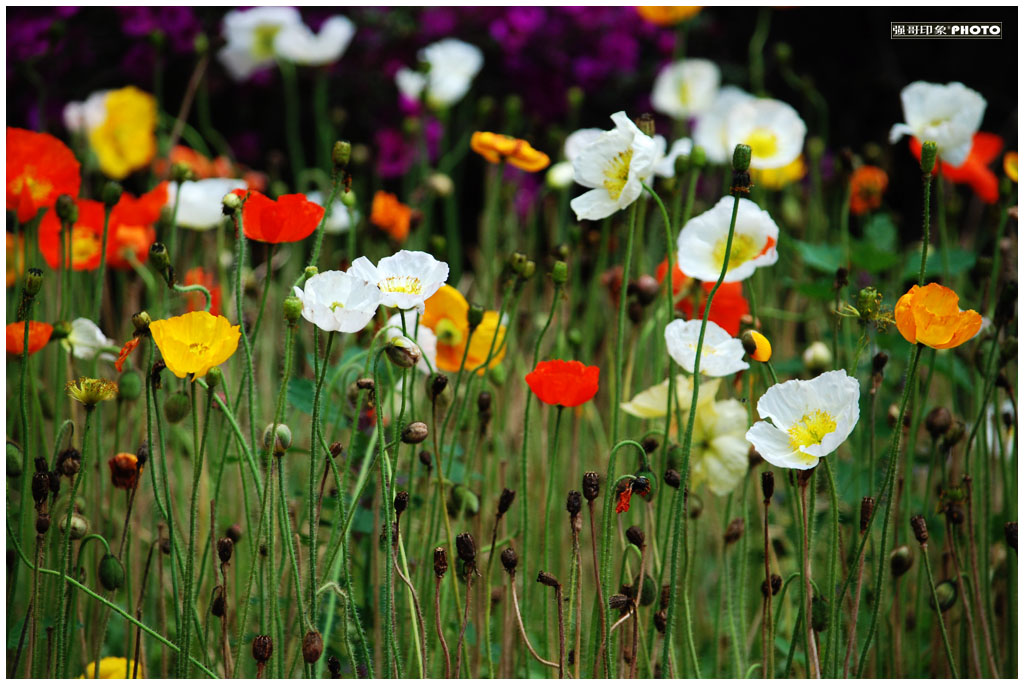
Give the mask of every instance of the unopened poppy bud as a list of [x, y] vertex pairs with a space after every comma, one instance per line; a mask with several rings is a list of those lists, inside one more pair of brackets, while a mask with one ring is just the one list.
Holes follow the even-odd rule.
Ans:
[[484, 413], [485, 412], [489, 412], [491, 408], [492, 396], [490, 392], [482, 391], [478, 394], [477, 403], [478, 412]]
[[681, 474], [675, 469], [670, 468], [665, 471], [664, 478], [666, 485], [676, 489], [681, 485]]
[[560, 260], [555, 262], [551, 272], [552, 280], [556, 285], [562, 285], [566, 283], [568, 279], [568, 265], [563, 261]]
[[409, 424], [402, 430], [401, 437], [402, 442], [406, 444], [419, 444], [426, 440], [429, 435], [429, 431], [427, 425], [423, 422], [418, 421]]
[[303, 308], [302, 302], [298, 297], [290, 296], [285, 299], [283, 305], [283, 311], [285, 319], [289, 324], [296, 324], [299, 320], [301, 316]]
[[957, 588], [955, 583], [949, 580], [944, 580], [937, 584], [935, 588], [935, 597], [928, 597], [929, 605], [934, 609], [936, 608], [934, 599], [937, 598], [938, 602], [938, 609], [943, 613], [954, 606], [957, 600], [958, 594]]
[[106, 208], [110, 209], [117, 205], [121, 198], [123, 191], [122, 185], [115, 181], [109, 181], [104, 185], [102, 196], [103, 202]]
[[434, 561], [433, 566], [434, 572], [437, 578], [442, 578], [448, 570], [448, 561], [446, 549], [442, 547], [436, 547], [434, 551]]
[[151, 264], [157, 271], [162, 272], [166, 270], [170, 264], [170, 258], [166, 247], [163, 243], [155, 242], [150, 246], [149, 253], [149, 260]]
[[498, 516], [503, 516], [510, 508], [514, 501], [516, 492], [505, 487], [499, 497], [497, 510]]
[[269, 450], [273, 450], [274, 456], [279, 457], [283, 456], [292, 443], [292, 433], [290, 429], [287, 425], [278, 423], [279, 424], [268, 424], [264, 430], [263, 439], [263, 448]]
[[401, 368], [412, 368], [421, 360], [422, 354], [419, 348], [413, 341], [406, 337], [400, 335], [390, 340], [385, 349], [387, 356], [392, 363]]
[[474, 537], [469, 533], [460, 533], [455, 540], [457, 553], [460, 559], [468, 565], [474, 564], [476, 559], [476, 549]]
[[332, 655], [327, 658], [327, 667], [332, 679], [340, 679], [341, 667], [340, 660], [336, 656]]
[[273, 652], [273, 643], [272, 638], [268, 635], [258, 635], [253, 639], [252, 646], [252, 655], [255, 661], [260, 664], [264, 664], [270, 659]]
[[213, 616], [220, 617], [224, 616], [227, 608], [222, 585], [216, 585], [213, 591], [210, 607], [210, 611]]
[[164, 405], [164, 412], [166, 420], [171, 424], [175, 424], [183, 420], [190, 413], [191, 407], [191, 401], [189, 395], [184, 392], [178, 391], [169, 396]]
[[446, 375], [439, 373], [434, 373], [428, 377], [427, 386], [427, 390], [428, 396], [431, 400], [435, 400], [439, 396], [449, 387], [449, 381]]
[[426, 450], [421, 450], [418, 455], [419, 461], [423, 465], [427, 468], [428, 472], [431, 470], [433, 461], [432, 456], [430, 452]]
[[454, 190], [454, 183], [449, 175], [442, 173], [431, 173], [426, 180], [426, 184], [437, 196], [442, 198], [450, 196]]
[[237, 544], [241, 540], [243, 532], [242, 528], [238, 523], [230, 525], [226, 530], [226, 537], [230, 539], [233, 544]]
[[659, 443], [657, 439], [652, 436], [648, 436], [643, 439], [640, 444], [644, 448], [645, 453], [649, 455], [653, 453], [658, 449]]
[[560, 583], [554, 575], [544, 571], [539, 571], [537, 578], [537, 582], [547, 586], [555, 588], [560, 587]]
[[513, 548], [506, 548], [501, 554], [501, 562], [506, 571], [510, 574], [514, 574], [518, 563], [518, 559], [517, 554]]
[[950, 449], [964, 439], [966, 435], [966, 426], [963, 420], [958, 419], [954, 419], [953, 423], [943, 437], [942, 442], [943, 449]]
[[522, 279], [525, 280], [532, 278], [536, 271], [536, 263], [529, 259], [523, 267], [521, 275]]
[[[118, 401], [133, 401], [137, 399], [141, 396], [143, 383], [141, 375], [138, 371], [131, 369], [122, 373], [117, 381], [118, 387]], [[210, 374], [207, 375], [208, 384], [210, 380]], [[216, 369], [211, 369], [211, 372]]]
[[653, 115], [649, 112], [645, 112], [638, 117], [637, 122], [637, 127], [649, 137], [653, 137], [655, 133], [655, 123]]
[[874, 497], [863, 497], [861, 502], [860, 513], [860, 531], [862, 534], [867, 531], [870, 520], [873, 512], [875, 501]]
[[750, 145], [738, 144], [734, 149], [732, 159], [732, 168], [734, 172], [744, 172], [748, 170], [750, 165], [752, 151]]
[[771, 586], [772, 596], [776, 595], [780, 592], [782, 585], [782, 579], [780, 575], [776, 574], [771, 574]]
[[396, 493], [393, 505], [396, 513], [399, 517], [407, 508], [409, 503], [409, 493], [405, 491], [401, 491]]
[[775, 483], [774, 472], [770, 470], [766, 470], [761, 473], [761, 482], [763, 497], [766, 503], [770, 501], [773, 495]]
[[599, 488], [600, 478], [597, 473], [592, 471], [584, 473], [582, 481], [582, 493], [589, 503], [594, 500], [599, 496]]
[[1004, 532], [1007, 543], [1016, 553], [1017, 550], [1017, 543], [1018, 523], [1014, 521], [1004, 523]]
[[818, 596], [814, 596], [811, 601], [811, 622], [813, 630], [819, 633], [827, 631], [830, 625], [829, 604], [825, 598]]
[[625, 534], [628, 541], [635, 546], [642, 549], [645, 544], [645, 533], [636, 525], [628, 527]]
[[732, 544], [738, 541], [744, 532], [744, 519], [740, 518], [735, 518], [728, 525], [724, 536], [724, 540], [726, 545]]
[[41, 269], [35, 268], [31, 268], [27, 270], [24, 285], [24, 292], [27, 297], [33, 297], [38, 294], [42, 286], [43, 280], [43, 273]]
[[934, 407], [927, 415], [925, 419], [925, 428], [934, 440], [942, 436], [948, 431], [952, 424], [953, 417], [949, 410], [944, 407]]
[[225, 195], [222, 199], [222, 209], [224, 214], [229, 216], [242, 209], [243, 203], [243, 198], [233, 192], [232, 192]]
[[884, 352], [879, 352], [872, 358], [872, 370], [873, 374], [882, 374], [885, 367], [888, 361], [888, 355]]
[[49, 513], [40, 513], [37, 517], [35, 523], [35, 528], [38, 535], [44, 535], [48, 530], [51, 523], [51, 519]]
[[342, 140], [334, 142], [332, 150], [332, 163], [335, 171], [339, 172], [343, 171], [347, 168], [351, 158], [352, 147], [350, 142]]
[[580, 492], [575, 490], [570, 490], [567, 497], [566, 504], [566, 511], [573, 517], [578, 516], [582, 508], [582, 497]]
[[484, 317], [484, 309], [478, 305], [474, 304], [471, 304], [467, 313], [467, 319], [469, 330], [472, 332], [481, 324]]
[[[76, 512], [71, 516], [70, 527], [70, 531], [69, 536], [71, 540], [79, 540], [83, 538], [88, 534], [90, 526], [88, 520]], [[58, 528], [63, 535], [67, 530], [67, 521], [63, 516], [58, 519]]]
[[512, 254], [509, 260], [509, 266], [514, 273], [521, 275], [524, 268], [528, 260], [524, 254], [516, 252]]
[[936, 163], [937, 153], [937, 144], [933, 141], [924, 141], [921, 148], [920, 165], [922, 173], [929, 176], [933, 171]]
[[761, 362], [766, 362], [770, 360], [772, 354], [772, 350], [770, 342], [766, 337], [759, 332], [754, 330], [748, 330], [743, 333], [741, 340], [745, 351], [753, 360]]
[[664, 633], [667, 626], [667, 616], [665, 611], [662, 610], [655, 613], [653, 617], [653, 622], [656, 629], [659, 633]]
[[33, 475], [31, 481], [31, 491], [34, 502], [38, 506], [45, 502], [50, 492], [49, 474], [45, 471], [36, 471]]
[[308, 664], [314, 663], [320, 659], [323, 651], [323, 641], [321, 633], [317, 631], [308, 631], [304, 636], [302, 642], [302, 653], [304, 662]]
[[73, 197], [67, 194], [58, 195], [55, 205], [55, 211], [59, 219], [63, 222], [72, 224], [78, 221], [78, 208]]
[[100, 561], [98, 573], [101, 584], [107, 591], [114, 591], [123, 586], [125, 578], [125, 571], [123, 566], [119, 560], [113, 555], [108, 553], [103, 556]]
[[833, 362], [831, 351], [825, 343], [821, 341], [815, 341], [808, 346], [803, 354], [803, 362], [807, 371], [813, 375], [818, 375], [824, 372], [830, 368]]
[[912, 566], [914, 560], [912, 551], [907, 545], [900, 545], [892, 550], [889, 558], [890, 566], [890, 570], [893, 576], [897, 578], [905, 574]]
[[218, 556], [222, 564], [226, 564], [230, 562], [232, 556], [234, 544], [233, 540], [229, 537], [219, 538], [216, 545]]
[[196, 174], [187, 164], [180, 162], [176, 162], [171, 165], [170, 174], [170, 179], [179, 185], [187, 181], [192, 181], [196, 180]]
[[145, 311], [141, 311], [132, 315], [132, 321], [134, 328], [137, 333], [147, 331], [151, 322], [150, 315]]

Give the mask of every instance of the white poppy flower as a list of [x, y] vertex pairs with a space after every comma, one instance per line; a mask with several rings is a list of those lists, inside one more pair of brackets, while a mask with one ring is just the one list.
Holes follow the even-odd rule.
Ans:
[[716, 164], [724, 164], [730, 162], [733, 150], [730, 146], [727, 124], [728, 118], [734, 107], [741, 103], [755, 99], [754, 96], [734, 86], [727, 86], [720, 89], [709, 109], [697, 117], [693, 132], [694, 143], [705, 151], [707, 160]]
[[753, 99], [738, 103], [731, 109], [726, 121], [728, 141], [727, 153], [730, 157], [736, 145], [745, 144], [751, 147], [750, 168], [759, 170], [776, 169], [790, 164], [801, 155], [807, 127], [794, 108], [781, 101], [769, 99]]
[[298, 10], [292, 7], [273, 7], [267, 6], [244, 10], [232, 10], [225, 14], [222, 25], [222, 34], [227, 43], [218, 52], [218, 57], [232, 78], [238, 81], [245, 81], [256, 71], [274, 64], [275, 56], [275, 40], [278, 33], [287, 28], [298, 28], [306, 30]]
[[428, 64], [426, 84], [426, 97], [428, 105], [436, 109], [450, 107], [463, 98], [468, 91], [474, 79], [483, 66], [483, 52], [474, 45], [453, 38], [449, 38], [424, 47], [419, 54], [420, 61]]
[[63, 117], [66, 128], [71, 132], [80, 133], [86, 133], [101, 125], [106, 121], [108, 114], [106, 99], [111, 90], [93, 92], [84, 102], [68, 102], [63, 111]]
[[[650, 387], [634, 396], [630, 401], [621, 403], [620, 407], [628, 414], [641, 418], [649, 419], [664, 418], [667, 404], [669, 380], [667, 379], [660, 384]], [[692, 401], [693, 383], [692, 376], [678, 374], [675, 380], [676, 400], [673, 404], [673, 412], [677, 405], [681, 411], [688, 411]], [[712, 401], [720, 385], [720, 379], [711, 379], [700, 384], [698, 395], [698, 406]]]
[[[681, 156], [689, 156], [693, 148], [693, 144], [691, 140], [687, 138], [682, 138], [675, 141], [669, 149], [667, 154], [662, 155], [654, 167], [654, 173], [659, 176], [666, 178], [673, 178], [675, 175], [675, 168], [676, 160]], [[655, 136], [656, 139], [662, 136]]]
[[[222, 209], [224, 196], [236, 189], [248, 189], [245, 180], [225, 178], [210, 178], [196, 181], [187, 181], [182, 185], [180, 199], [178, 203], [176, 222], [178, 226], [195, 230], [207, 230], [220, 224], [224, 218]], [[168, 190], [166, 206], [173, 210], [178, 194], [178, 184], [172, 181], [168, 185]]]
[[370, 283], [376, 284], [383, 296], [382, 305], [406, 310], [415, 309], [422, 313], [425, 309], [425, 301], [430, 297], [447, 281], [449, 270], [447, 263], [439, 261], [428, 253], [401, 250], [397, 253], [384, 258], [375, 266], [365, 257], [359, 257], [352, 264], [348, 272]]
[[605, 132], [603, 129], [595, 128], [586, 128], [575, 131], [568, 136], [565, 141], [563, 147], [564, 156], [569, 162], [573, 162], [579, 154]]
[[[357, 210], [346, 207], [339, 198], [333, 202], [329, 215], [326, 220], [324, 231], [327, 234], [340, 234], [349, 230], [354, 222], [358, 222], [359, 214]], [[305, 194], [307, 199], [325, 208], [325, 196], [319, 191], [312, 191]]]
[[655, 80], [651, 99], [653, 110], [676, 119], [682, 119], [702, 113], [711, 108], [720, 83], [720, 69], [712, 62], [705, 59], [685, 59], [665, 66], [658, 74]]
[[735, 398], [699, 405], [695, 416], [691, 460], [692, 488], [706, 481], [709, 488], [714, 495], [723, 496], [729, 494], [742, 480], [749, 468], [749, 444], [745, 436], [748, 418], [744, 405]]
[[[91, 320], [83, 317], [73, 320], [70, 325], [70, 331], [68, 335], [62, 342], [63, 346], [70, 351], [74, 357], [84, 360], [94, 360], [103, 347], [115, 346], [115, 342], [103, 334], [102, 330]], [[100, 358], [107, 361], [114, 361], [114, 356], [105, 352]]]
[[395, 75], [395, 79], [396, 85], [400, 93], [408, 99], [418, 101], [427, 85], [427, 78], [425, 74], [408, 68], [403, 67], [398, 70]]
[[322, 330], [349, 333], [359, 332], [372, 320], [382, 299], [382, 294], [375, 284], [369, 283], [357, 276], [341, 271], [333, 270], [319, 273], [306, 280], [304, 290], [294, 286], [294, 293], [302, 302], [302, 317]]
[[[423, 354], [416, 366], [419, 370], [425, 373], [430, 373], [432, 369], [436, 369], [437, 339], [433, 330], [421, 324], [417, 327], [417, 316], [406, 316], [406, 323], [408, 334], [408, 338], [413, 340]], [[401, 314], [396, 313], [387, 322], [385, 326], [390, 327], [384, 334], [389, 341], [403, 336]]]
[[[689, 276], [705, 281], [716, 282], [723, 267], [734, 201], [734, 197], [724, 197], [711, 209], [691, 219], [680, 232], [677, 243], [679, 268]], [[724, 282], [742, 281], [752, 275], [757, 267], [769, 266], [775, 263], [778, 257], [776, 246], [780, 230], [768, 213], [751, 200], [740, 198], [734, 234], [729, 256], [729, 266]]]
[[[709, 320], [707, 323], [701, 352], [700, 373], [712, 377], [728, 376], [749, 368], [749, 364], [743, 360], [745, 353], [741, 340], [732, 337], [717, 324]], [[667, 325], [664, 333], [667, 349], [672, 359], [689, 373], [694, 373], [697, 347], [702, 321], [697, 319], [687, 321], [676, 319]]]
[[335, 63], [346, 50], [356, 30], [355, 25], [347, 17], [336, 15], [326, 19], [318, 35], [314, 33], [304, 24], [290, 24], [282, 28], [274, 37], [274, 51], [280, 56], [297, 64], [311, 66], [321, 66]]
[[816, 466], [820, 458], [834, 452], [851, 433], [859, 418], [860, 385], [856, 379], [847, 375], [843, 369], [824, 373], [811, 380], [793, 380], [771, 386], [758, 401], [757, 409], [761, 418], [771, 420], [756, 422], [745, 435], [747, 439], [767, 462], [779, 467], [806, 470]]
[[935, 141], [941, 159], [954, 167], [962, 165], [970, 154], [974, 134], [980, 127], [987, 103], [979, 93], [956, 81], [944, 85], [918, 81], [907, 86], [900, 92], [905, 123], [894, 124], [890, 133], [890, 143], [894, 143], [907, 133], [922, 142]]
[[657, 146], [654, 140], [642, 132], [624, 112], [616, 112], [611, 117], [617, 128], [602, 133], [583, 149], [573, 161], [576, 182], [593, 189], [573, 199], [570, 204], [578, 219], [602, 219], [628, 206], [638, 198], [642, 191], [641, 182], [651, 176], [657, 157]]

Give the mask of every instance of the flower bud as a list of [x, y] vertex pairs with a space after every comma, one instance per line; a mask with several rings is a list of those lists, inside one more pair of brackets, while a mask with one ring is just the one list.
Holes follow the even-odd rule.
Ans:
[[409, 493], [405, 491], [401, 491], [396, 493], [393, 505], [396, 515], [400, 516], [407, 508], [409, 503]]
[[552, 281], [557, 285], [562, 285], [566, 283], [568, 279], [568, 266], [566, 262], [560, 260], [555, 262], [551, 273]]
[[754, 361], [767, 362], [770, 360], [772, 353], [771, 343], [766, 337], [759, 332], [754, 330], [747, 330], [742, 334], [741, 341], [745, 351]]
[[428, 472], [432, 469], [433, 461], [432, 454], [427, 450], [421, 450], [418, 455], [419, 460], [422, 465], [425, 466]]
[[658, 632], [663, 634], [665, 632], [667, 625], [667, 616], [665, 611], [662, 610], [655, 613], [653, 617], [654, 626]]
[[761, 473], [761, 483], [763, 496], [765, 503], [769, 502], [773, 496], [775, 483], [774, 472], [770, 470], [766, 470]]
[[222, 564], [226, 564], [230, 562], [233, 553], [234, 541], [229, 537], [225, 537], [218, 539], [216, 546], [219, 559]]
[[653, 137], [655, 134], [655, 123], [653, 115], [649, 112], [645, 112], [639, 116], [636, 123], [638, 128], [649, 137]]
[[871, 518], [875, 503], [875, 499], [872, 497], [863, 497], [861, 502], [860, 513], [860, 533], [862, 534], [866, 532]]
[[349, 141], [338, 140], [334, 143], [331, 156], [333, 168], [337, 172], [342, 172], [347, 168], [351, 158], [352, 147]]
[[478, 412], [483, 413], [490, 411], [492, 402], [492, 396], [490, 392], [482, 391], [478, 394], [477, 401], [477, 406]]
[[78, 208], [72, 196], [65, 194], [61, 194], [57, 199], [55, 205], [55, 211], [57, 216], [62, 222], [72, 224], [76, 223], [78, 219]]
[[471, 333], [481, 324], [484, 317], [484, 309], [478, 305], [474, 304], [471, 304], [467, 313], [467, 320], [469, 329]]
[[[292, 433], [290, 429], [286, 424], [277, 424], [268, 424], [264, 430], [263, 439], [263, 448], [267, 450], [272, 450], [275, 457], [279, 457], [283, 456], [292, 443]], [[272, 436], [274, 436], [273, 445], [271, 444]]]
[[953, 417], [949, 410], [944, 407], [934, 407], [927, 415], [925, 419], [925, 428], [934, 440], [946, 434], [952, 425]]
[[646, 454], [649, 455], [654, 453], [658, 449], [659, 445], [658, 439], [652, 436], [649, 436], [642, 439], [640, 443]]
[[33, 297], [38, 294], [42, 286], [43, 280], [43, 273], [41, 269], [35, 268], [31, 268], [27, 270], [24, 285], [24, 292], [27, 297]]
[[226, 614], [226, 609], [227, 609], [223, 586], [218, 585], [214, 587], [210, 607], [210, 611], [213, 616], [222, 617]]
[[903, 575], [912, 567], [914, 558], [912, 551], [907, 545], [900, 545], [892, 550], [889, 557], [890, 571], [895, 579]]
[[599, 494], [599, 485], [600, 479], [597, 473], [592, 471], [584, 473], [582, 481], [582, 492], [584, 497], [590, 502], [596, 499]]
[[938, 609], [943, 613], [955, 605], [958, 597], [958, 591], [955, 583], [949, 580], [944, 580], [936, 585], [934, 598], [929, 596], [928, 600], [929, 604], [934, 610], [936, 608], [934, 599], [937, 598], [938, 602]]
[[171, 424], [175, 424], [183, 420], [191, 412], [191, 401], [188, 394], [181, 391], [177, 391], [169, 396], [164, 405], [164, 412], [166, 420]]
[[101, 584], [107, 591], [114, 591], [123, 586], [125, 579], [125, 571], [123, 566], [119, 560], [111, 554], [107, 553], [101, 559], [98, 573]]
[[567, 497], [566, 504], [566, 511], [573, 517], [578, 516], [581, 511], [582, 505], [582, 497], [580, 492], [575, 490], [570, 490]]
[[49, 513], [39, 513], [35, 522], [35, 528], [38, 535], [43, 535], [48, 531], [51, 524], [51, 519]]
[[418, 421], [409, 424], [402, 430], [401, 437], [402, 442], [406, 444], [419, 444], [426, 440], [429, 435], [429, 431], [427, 426], [424, 422]]
[[150, 246], [149, 253], [149, 260], [152, 266], [159, 272], [164, 272], [170, 264], [170, 257], [166, 246], [160, 242], [155, 242]]
[[122, 373], [118, 380], [118, 401], [134, 401], [140, 397], [143, 389], [143, 382], [141, 374], [137, 370], [131, 369]]
[[923, 174], [930, 175], [933, 171], [936, 163], [937, 153], [937, 144], [933, 141], [924, 141], [922, 145], [920, 160], [920, 167]]
[[728, 525], [724, 536], [724, 540], [726, 545], [732, 544], [738, 541], [744, 532], [744, 519], [740, 518], [735, 518]]
[[252, 655], [255, 661], [260, 664], [264, 664], [270, 659], [273, 652], [273, 643], [272, 638], [268, 635], [258, 635], [253, 639], [252, 646]]
[[449, 380], [447, 376], [441, 373], [435, 373], [428, 376], [426, 385], [428, 398], [434, 401], [449, 387]]
[[323, 651], [323, 641], [321, 633], [317, 631], [308, 631], [304, 636], [302, 642], [302, 653], [304, 662], [308, 664], [313, 664], [319, 660]]
[[518, 562], [518, 558], [514, 549], [510, 548], [506, 548], [501, 554], [501, 562], [506, 571], [511, 575], [514, 575]]
[[560, 584], [555, 576], [545, 571], [539, 571], [537, 578], [537, 582], [552, 588], [559, 588]]
[[639, 527], [634, 525], [627, 529], [625, 534], [628, 541], [635, 546], [642, 549], [645, 545], [645, 534]]
[[302, 302], [297, 296], [290, 296], [284, 299], [283, 308], [283, 312], [285, 319], [289, 324], [294, 325], [298, 322], [302, 314], [303, 306]]
[[401, 368], [412, 368], [421, 360], [422, 354], [419, 348], [413, 341], [406, 337], [400, 335], [390, 340], [385, 349], [387, 356], [392, 363]]
[[806, 370], [813, 375], [818, 375], [829, 369], [832, 364], [832, 355], [828, 346], [824, 342], [816, 341], [807, 347], [803, 354], [803, 362]]
[[536, 264], [533, 260], [528, 260], [523, 267], [521, 274], [522, 279], [525, 280], [532, 278], [536, 271]]
[[[75, 513], [71, 515], [70, 528], [70, 532], [69, 536], [71, 540], [79, 540], [83, 538], [88, 534], [90, 526], [88, 520], [79, 514]], [[67, 529], [67, 519], [62, 515], [58, 520], [58, 528], [63, 536]]]
[[473, 536], [469, 532], [457, 535], [455, 540], [457, 552], [460, 559], [467, 565], [474, 565], [476, 558], [476, 548]]
[[448, 562], [447, 553], [444, 547], [436, 547], [434, 550], [434, 562], [433, 569], [437, 578], [442, 578], [448, 570]]
[[881, 375], [888, 361], [888, 356], [884, 351], [880, 351], [872, 358], [872, 370], [873, 374]]
[[681, 474], [675, 469], [670, 468], [665, 471], [664, 478], [665, 484], [673, 488], [678, 489], [681, 483]]
[[115, 181], [109, 181], [104, 185], [102, 196], [103, 202], [106, 208], [110, 209], [117, 205], [121, 198], [123, 191], [122, 185]]
[[222, 210], [225, 215], [229, 216], [242, 209], [243, 203], [243, 198], [233, 192], [232, 192], [225, 195], [222, 199]]
[[145, 311], [141, 311], [132, 315], [132, 322], [136, 333], [148, 331], [151, 320], [150, 315]]
[[45, 471], [36, 471], [33, 475], [31, 481], [31, 491], [33, 499], [37, 507], [45, 502], [50, 492], [49, 474]]
[[749, 170], [752, 151], [750, 145], [738, 144], [734, 150], [732, 158], [732, 170], [741, 172]]
[[1014, 521], [1004, 523], [1004, 532], [1007, 543], [1016, 553], [1017, 550], [1017, 541], [1018, 523]]
[[499, 497], [497, 512], [499, 517], [504, 515], [510, 508], [514, 501], [516, 492], [505, 487]]
[[226, 537], [230, 539], [234, 544], [238, 544], [242, 538], [243, 530], [240, 524], [234, 523], [226, 529]]

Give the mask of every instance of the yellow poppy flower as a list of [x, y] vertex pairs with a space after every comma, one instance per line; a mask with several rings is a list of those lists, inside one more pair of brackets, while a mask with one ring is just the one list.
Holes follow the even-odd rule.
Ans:
[[751, 177], [754, 183], [773, 190], [779, 190], [794, 182], [801, 180], [806, 175], [807, 169], [803, 157], [799, 156], [787, 165], [778, 168], [768, 169], [750, 169]]
[[88, 132], [89, 141], [98, 158], [101, 171], [112, 179], [123, 179], [132, 172], [146, 167], [156, 154], [156, 142], [155, 131], [157, 120], [156, 100], [153, 96], [134, 87], [130, 86], [107, 93], [105, 101], [106, 117], [103, 122]]
[[[135, 661], [121, 657], [104, 657], [99, 661], [98, 675], [96, 672], [95, 662], [91, 662], [86, 668], [84, 674], [80, 675], [78, 679], [92, 678], [107, 679], [125, 679], [127, 674], [127, 678], [132, 678], [135, 671]], [[145, 678], [141, 661], [138, 667], [137, 677], [140, 679]]]
[[[461, 293], [453, 287], [445, 285], [426, 301], [424, 314], [420, 318], [420, 325], [431, 329], [437, 337], [437, 367], [444, 371], [457, 372], [462, 364], [463, 353], [466, 355], [465, 369], [473, 369], [483, 365], [494, 341], [494, 354], [487, 368], [492, 368], [501, 362], [506, 352], [501, 347], [506, 331], [505, 326], [499, 324], [497, 311], [486, 311], [478, 327], [470, 335], [468, 322], [469, 304]], [[483, 373], [483, 368], [477, 373]]]
[[922, 287], [915, 285], [897, 301], [894, 313], [897, 327], [902, 336], [910, 343], [919, 343], [937, 349], [947, 349], [959, 346], [974, 337], [980, 329], [982, 321], [980, 314], [973, 310], [961, 311], [958, 306], [959, 298], [954, 291], [935, 282]]
[[233, 355], [237, 348], [241, 330], [238, 325], [232, 326], [226, 317], [213, 315], [204, 311], [195, 311], [176, 317], [151, 322], [150, 329], [153, 339], [159, 349], [168, 368], [180, 379], [192, 374], [194, 379], [204, 376], [210, 369], [223, 363]]
[[1003, 163], [1004, 171], [1009, 178], [1016, 184], [1018, 181], [1018, 155], [1016, 151], [1009, 152], [1004, 155]]

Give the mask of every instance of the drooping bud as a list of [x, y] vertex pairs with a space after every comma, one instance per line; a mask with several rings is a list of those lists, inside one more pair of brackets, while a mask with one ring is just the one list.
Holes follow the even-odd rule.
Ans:
[[258, 635], [253, 639], [252, 646], [252, 655], [255, 661], [260, 664], [264, 664], [270, 659], [273, 652], [273, 643], [272, 638], [268, 635]]
[[442, 578], [448, 570], [448, 561], [446, 549], [442, 547], [436, 547], [434, 551], [434, 563], [433, 568], [437, 578]]
[[58, 195], [55, 205], [55, 211], [59, 219], [65, 223], [74, 224], [78, 219], [78, 208], [73, 197], [67, 194]]
[[596, 499], [599, 494], [599, 486], [600, 478], [597, 473], [592, 471], [584, 473], [582, 483], [582, 492], [584, 497], [590, 502]]
[[[935, 597], [938, 601], [938, 609], [943, 613], [955, 605], [958, 595], [956, 584], [950, 580], [944, 580], [937, 584], [935, 588]], [[929, 596], [928, 601], [930, 606], [934, 609], [936, 608], [935, 603], [933, 598]]]
[[920, 163], [921, 170], [923, 174], [928, 175], [932, 174], [936, 163], [937, 153], [937, 144], [933, 141], [924, 141], [922, 145]]
[[218, 585], [214, 588], [210, 606], [210, 611], [213, 616], [222, 617], [226, 614], [227, 609], [223, 586]]
[[287, 425], [281, 423], [275, 424], [271, 423], [266, 426], [263, 435], [263, 449], [272, 450], [274, 457], [282, 457], [286, 452], [292, 443], [292, 433], [290, 429]]
[[[90, 526], [88, 520], [76, 512], [71, 516], [70, 527], [70, 532], [69, 536], [71, 540], [79, 540], [83, 538], [88, 534]], [[58, 527], [62, 535], [65, 533], [67, 524], [66, 520], [63, 516], [58, 519]]]
[[914, 558], [912, 551], [907, 545], [900, 545], [892, 550], [889, 557], [890, 569], [893, 577], [897, 578], [903, 575], [912, 567]]
[[506, 571], [511, 575], [514, 575], [518, 562], [518, 558], [514, 549], [510, 548], [506, 548], [501, 554], [501, 562]]
[[304, 636], [302, 642], [302, 653], [304, 662], [308, 664], [312, 664], [318, 661], [322, 654], [323, 650], [323, 641], [321, 633], [317, 631], [308, 631]]
[[748, 330], [743, 333], [741, 340], [745, 351], [753, 360], [761, 362], [768, 362], [772, 354], [772, 350], [770, 342], [764, 335], [757, 331], [753, 330]]
[[149, 263], [159, 272], [163, 272], [170, 266], [170, 257], [166, 246], [160, 242], [155, 242], [150, 246], [149, 253]]
[[821, 341], [816, 341], [807, 347], [803, 354], [803, 360], [806, 370], [813, 375], [819, 375], [830, 368], [832, 364], [832, 355], [828, 345]]
[[418, 346], [411, 340], [404, 336], [396, 336], [386, 345], [385, 350], [390, 361], [397, 366], [401, 368], [412, 368], [421, 360], [422, 354]]
[[426, 440], [429, 435], [429, 430], [425, 422], [417, 421], [406, 425], [401, 434], [401, 439], [404, 444], [419, 444]]
[[132, 315], [132, 322], [136, 333], [139, 333], [148, 331], [151, 320], [150, 315], [145, 311], [141, 311]]
[[242, 537], [242, 528], [239, 524], [235, 523], [228, 527], [226, 531], [226, 537], [230, 539], [234, 544], [238, 544]]
[[226, 564], [229, 563], [232, 556], [234, 544], [233, 540], [229, 537], [224, 537], [217, 540], [217, 550], [218, 556], [222, 564]]
[[171, 424], [175, 424], [181, 421], [188, 416], [191, 409], [191, 401], [189, 396], [186, 392], [177, 391], [169, 396], [164, 405], [164, 412], [166, 420]]
[[640, 443], [644, 450], [647, 455], [653, 454], [657, 450], [659, 446], [659, 442], [654, 436], [649, 436], [642, 439]]
[[427, 380], [427, 390], [428, 398], [432, 401], [437, 400], [449, 387], [449, 381], [447, 376], [441, 373], [434, 373], [429, 376]]
[[243, 203], [243, 198], [233, 192], [225, 195], [222, 199], [222, 210], [225, 215], [230, 216], [242, 209]]
[[123, 566], [119, 560], [113, 555], [108, 553], [103, 556], [100, 561], [98, 574], [101, 583], [104, 588], [109, 591], [114, 591], [123, 586], [125, 579], [125, 571]]
[[515, 491], [505, 487], [499, 497], [497, 510], [497, 514], [499, 517], [504, 515], [509, 510], [515, 499]]

